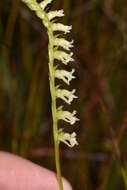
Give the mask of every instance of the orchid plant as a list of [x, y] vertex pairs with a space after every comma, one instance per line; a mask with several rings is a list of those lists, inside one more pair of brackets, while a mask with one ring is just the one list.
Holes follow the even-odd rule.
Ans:
[[61, 106], [57, 108], [56, 102], [58, 98], [63, 100], [66, 103], [70, 105], [74, 99], [78, 97], [75, 94], [75, 88], [71, 91], [61, 88], [61, 84], [60, 84], [56, 86], [56, 79], [62, 80], [65, 84], [70, 85], [71, 80], [75, 78], [74, 74], [75, 70], [69, 71], [61, 69], [59, 69], [60, 65], [61, 64], [55, 63], [57, 59], [57, 62], [61, 62], [65, 65], [67, 66], [69, 62], [73, 62], [74, 61], [73, 56], [72, 58], [73, 54], [71, 51], [72, 46], [73, 48], [73, 40], [69, 41], [62, 37], [60, 33], [63, 32], [65, 35], [71, 31], [72, 27], [72, 26], [65, 25], [61, 23], [55, 22], [58, 20], [55, 18], [63, 17], [64, 15], [64, 11], [62, 10], [49, 11], [48, 13], [46, 10], [47, 6], [53, 1], [51, 0], [44, 0], [40, 3], [35, 0], [22, 0], [30, 9], [36, 13], [37, 17], [39, 17], [42, 21], [44, 25], [47, 29], [49, 40], [48, 50], [49, 56], [49, 75], [50, 89], [52, 102], [52, 106], [53, 128], [53, 132], [55, 151], [56, 168], [59, 185], [59, 190], [63, 190], [63, 186], [61, 176], [60, 160], [59, 149], [59, 145], [61, 141], [70, 147], [72, 147], [79, 144], [78, 143], [76, 139], [76, 133], [74, 132], [71, 134], [65, 132], [63, 128], [58, 128], [58, 122], [59, 120], [63, 120], [68, 123], [72, 125], [76, 123], [75, 122], [79, 120], [75, 115], [76, 115], [76, 113], [75, 109], [72, 113], [68, 111], [64, 110], [63, 106]]

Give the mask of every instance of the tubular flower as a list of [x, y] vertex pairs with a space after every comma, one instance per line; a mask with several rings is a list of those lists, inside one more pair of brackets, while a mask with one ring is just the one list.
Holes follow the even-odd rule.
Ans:
[[60, 61], [64, 64], [66, 65], [70, 62], [75, 60], [72, 58], [73, 54], [72, 52], [70, 53], [69, 54], [63, 51], [58, 50], [54, 52], [54, 58]]
[[53, 23], [52, 26], [52, 30], [55, 31], [61, 31], [65, 33], [66, 35], [66, 33], [70, 33], [70, 32], [72, 28], [72, 26], [65, 25], [60, 23]]
[[72, 49], [73, 45], [73, 40], [70, 42], [66, 40], [63, 38], [55, 38], [54, 41], [54, 46], [58, 46], [57, 47], [59, 46], [63, 48], [64, 48], [64, 49], [69, 51], [71, 47]]
[[59, 98], [60, 98], [66, 102], [66, 103], [71, 104], [71, 102], [72, 102], [74, 98], [76, 98], [78, 97], [74, 95], [74, 94], [76, 90], [74, 89], [71, 91], [69, 91], [65, 89], [61, 89], [57, 88], [56, 91], [56, 97]]
[[75, 115], [77, 112], [74, 110], [72, 113], [68, 111], [64, 111], [62, 108], [64, 107], [60, 106], [57, 111], [57, 119], [59, 120], [63, 120], [71, 124], [71, 125], [75, 124], [76, 121], [80, 121], [79, 120]]
[[73, 79], [75, 79], [75, 76], [73, 76], [74, 71], [75, 73], [75, 68], [74, 70], [73, 68], [71, 72], [64, 70], [57, 70], [59, 69], [55, 70], [55, 77], [62, 80], [67, 84], [70, 85], [70, 81]]
[[72, 148], [73, 146], [78, 145], [78, 143], [76, 139], [76, 133], [74, 132], [71, 134], [63, 132], [63, 129], [60, 129], [59, 132], [58, 139], [59, 137], [59, 142], [63, 142], [64, 143], [70, 147]]
[[57, 79], [63, 80], [67, 85], [70, 85], [71, 80], [76, 78], [72, 74], [76, 71], [73, 68], [70, 72], [66, 70], [60, 69], [57, 68], [59, 67], [55, 67], [55, 60], [61, 61], [62, 63], [66, 65], [70, 62], [74, 62], [73, 54], [70, 50], [73, 46], [73, 39], [72, 41], [68, 41], [65, 37], [61, 37], [61, 31], [65, 34], [70, 33], [72, 26], [65, 25], [61, 23], [56, 22], [57, 18], [62, 17], [64, 16], [64, 12], [63, 10], [59, 10], [51, 11], [47, 12], [47, 6], [54, 0], [44, 0], [39, 3], [35, 0], [22, 0], [31, 10], [35, 11], [36, 15], [42, 20], [44, 25], [47, 29], [49, 38], [49, 68], [50, 84], [50, 88], [52, 100], [52, 107], [53, 123], [53, 127], [55, 131], [56, 135], [54, 137], [55, 141], [63, 142], [69, 146], [69, 147], [73, 147], [73, 146], [78, 144], [76, 138], [76, 133], [74, 132], [71, 134], [64, 132], [63, 129], [58, 129], [58, 122], [59, 120], [63, 120], [66, 122], [71, 124], [71, 125], [75, 124], [75, 122], [79, 120], [75, 115], [76, 115], [76, 113], [75, 109], [72, 113], [63, 109], [63, 105], [58, 108], [56, 106], [56, 102], [57, 98], [59, 98], [66, 102], [67, 104], [71, 104], [73, 100], [77, 98], [75, 94], [75, 88], [71, 91], [64, 89], [59, 88], [60, 85], [56, 87], [55, 82], [56, 78]]
[[63, 17], [64, 15], [64, 11], [62, 10], [57, 10], [55, 11], [51, 11], [48, 13], [48, 17], [50, 21], [51, 20], [57, 17]]

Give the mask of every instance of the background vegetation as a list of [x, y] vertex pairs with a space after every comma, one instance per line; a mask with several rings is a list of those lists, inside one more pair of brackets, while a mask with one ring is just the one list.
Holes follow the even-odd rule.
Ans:
[[[75, 190], [124, 190], [127, 182], [126, 172], [127, 166], [127, 70], [127, 0], [55, 0], [50, 8], [55, 9], [64, 9], [67, 16], [63, 19], [64, 23], [73, 25], [72, 37], [75, 41], [75, 45], [74, 50], [76, 62], [74, 64], [76, 71], [77, 79], [72, 82], [74, 88], [76, 88], [79, 99], [74, 101], [74, 106], [77, 110], [81, 121], [73, 128], [65, 126], [67, 130], [71, 131], [75, 130], [78, 135], [79, 146], [73, 149], [70, 149], [63, 145], [61, 146], [62, 172], [72, 184]], [[6, 151], [12, 152], [25, 157], [33, 161], [55, 171], [52, 132], [52, 122], [50, 104], [51, 104], [48, 77], [48, 67], [47, 63], [48, 59], [47, 48], [48, 40], [45, 28], [42, 26], [41, 21], [18, 0], [0, 0], [0, 149]], [[61, 125], [66, 125], [62, 122]]]

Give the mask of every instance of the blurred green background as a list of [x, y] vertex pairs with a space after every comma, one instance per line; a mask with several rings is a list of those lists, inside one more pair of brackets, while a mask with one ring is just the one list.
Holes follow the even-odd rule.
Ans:
[[[127, 178], [126, 174], [127, 164], [127, 83], [127, 0], [55, 0], [49, 7], [53, 10], [58, 9], [64, 9], [66, 14], [62, 22], [73, 25], [73, 29], [71, 37], [75, 42], [74, 51], [75, 63], [71, 66], [76, 68], [76, 80], [72, 82], [72, 86], [77, 89], [77, 95], [80, 97], [74, 101], [72, 108], [77, 110], [80, 121], [73, 127], [68, 127], [63, 123], [60, 124], [70, 131], [76, 131], [78, 137], [79, 145], [72, 150], [61, 144], [61, 157], [62, 173], [72, 184], [75, 190], [122, 190], [127, 189]], [[41, 22], [20, 0], [0, 0], [0, 149], [6, 151], [12, 152], [27, 158], [37, 163], [55, 171], [54, 150], [53, 145], [52, 130], [51, 103], [48, 78], [48, 39], [46, 31]]]

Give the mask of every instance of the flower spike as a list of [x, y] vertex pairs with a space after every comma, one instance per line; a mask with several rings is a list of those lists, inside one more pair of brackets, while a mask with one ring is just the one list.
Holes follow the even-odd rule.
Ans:
[[65, 25], [61, 23], [56, 23], [56, 19], [64, 16], [64, 12], [63, 10], [59, 10], [51, 11], [47, 12], [46, 7], [54, 0], [42, 0], [40, 3], [35, 0], [22, 0], [31, 10], [35, 11], [36, 15], [41, 19], [44, 25], [47, 29], [49, 39], [48, 43], [48, 49], [49, 61], [48, 65], [49, 67], [50, 89], [52, 102], [52, 106], [53, 128], [53, 133], [55, 149], [56, 165], [57, 172], [59, 185], [59, 190], [63, 190], [62, 180], [61, 175], [60, 164], [59, 147], [59, 143], [62, 142], [71, 147], [72, 147], [79, 144], [78, 143], [76, 139], [76, 134], [77, 133], [73, 132], [70, 134], [58, 128], [58, 122], [59, 120], [63, 120], [68, 123], [72, 125], [76, 123], [76, 121], [80, 121], [79, 120], [76, 116], [75, 117], [76, 113], [75, 109], [72, 113], [63, 109], [63, 105], [58, 108], [57, 107], [57, 99], [59, 98], [66, 102], [67, 104], [71, 104], [73, 100], [78, 97], [75, 94], [75, 89], [71, 90], [63, 89], [60, 87], [61, 85], [56, 86], [56, 81], [54, 80], [58, 79], [62, 80], [68, 85], [70, 85], [71, 80], [75, 78], [76, 77], [72, 74], [76, 71], [73, 68], [70, 72], [66, 70], [58, 69], [58, 68], [55, 63], [55, 60], [61, 61], [62, 63], [66, 65], [70, 62], [74, 61], [73, 57], [72, 59], [73, 54], [70, 50], [73, 46], [73, 40], [69, 41], [63, 37], [59, 37], [61, 36], [61, 32], [64, 32], [64, 34], [70, 33], [72, 26]]

